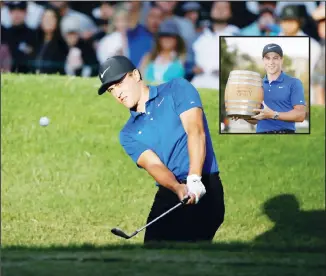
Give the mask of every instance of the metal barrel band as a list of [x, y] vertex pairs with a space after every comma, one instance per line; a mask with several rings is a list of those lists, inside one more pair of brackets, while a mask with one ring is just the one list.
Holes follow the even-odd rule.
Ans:
[[246, 115], [257, 115], [257, 112], [255, 112], [251, 109], [232, 109], [230, 110], [226, 109], [226, 114], [228, 115], [232, 114], [231, 115], [241, 114]]
[[247, 82], [239, 82], [231, 81], [226, 84], [243, 84], [250, 85], [258, 87], [262, 87], [262, 85], [258, 85], [253, 83]]
[[232, 103], [250, 103], [260, 105], [261, 103], [261, 102], [250, 100], [225, 100], [225, 103], [231, 102]]
[[231, 109], [241, 109], [252, 110], [256, 108], [257, 107], [253, 107], [244, 105], [230, 105], [226, 106], [227, 111], [228, 110]]
[[230, 72], [230, 75], [234, 75], [241, 74], [243, 75], [248, 74], [257, 76], [261, 77], [259, 73], [246, 70], [234, 70]]
[[261, 81], [261, 78], [250, 77], [244, 76], [239, 75], [241, 76], [231, 75], [230, 74], [229, 79], [250, 79], [254, 80]]
[[262, 84], [262, 81], [261, 80], [249, 77], [230, 77], [229, 76], [228, 81], [239, 81], [241, 82], [243, 80], [247, 80], [258, 84]]

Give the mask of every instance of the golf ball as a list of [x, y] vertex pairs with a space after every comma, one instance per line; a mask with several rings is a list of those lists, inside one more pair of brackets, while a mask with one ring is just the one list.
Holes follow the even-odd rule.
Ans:
[[41, 117], [39, 121], [39, 124], [42, 126], [47, 126], [49, 123], [49, 119], [46, 117]]

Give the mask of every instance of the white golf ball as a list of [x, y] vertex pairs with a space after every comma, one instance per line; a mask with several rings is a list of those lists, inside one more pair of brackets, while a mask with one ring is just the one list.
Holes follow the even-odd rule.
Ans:
[[41, 126], [47, 126], [49, 123], [50, 122], [48, 118], [46, 117], [41, 117], [39, 123]]

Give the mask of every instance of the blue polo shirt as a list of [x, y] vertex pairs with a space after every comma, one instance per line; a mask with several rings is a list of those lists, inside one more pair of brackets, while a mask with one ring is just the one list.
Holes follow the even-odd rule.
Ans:
[[[143, 152], [149, 149], [156, 153], [165, 166], [172, 172], [179, 181], [184, 179], [188, 176], [189, 168], [188, 139], [180, 118], [180, 114], [192, 108], [197, 107], [202, 108], [201, 100], [198, 91], [186, 80], [182, 78], [178, 78], [157, 86], [149, 86], [149, 99], [146, 103], [146, 113], [130, 111], [131, 115], [129, 119], [123, 128], [120, 133], [120, 142], [126, 152], [136, 164], [138, 159]], [[203, 174], [218, 172], [218, 165], [215, 156], [205, 114], [203, 114], [204, 126], [206, 137], [206, 156], [203, 167]]]
[[[299, 79], [290, 76], [283, 72], [282, 71], [280, 75], [276, 80], [269, 83], [267, 76], [266, 75], [263, 79], [264, 101], [267, 106], [273, 110], [279, 112], [287, 112], [293, 110], [295, 105], [305, 105], [304, 91], [302, 83]], [[277, 130], [282, 130], [286, 129], [291, 130], [296, 130], [295, 126], [295, 122], [289, 122], [271, 119], [266, 119], [258, 121], [256, 131], [257, 133], [261, 132]]]

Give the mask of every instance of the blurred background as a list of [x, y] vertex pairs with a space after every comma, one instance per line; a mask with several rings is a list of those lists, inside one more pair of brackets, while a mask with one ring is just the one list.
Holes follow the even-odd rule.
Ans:
[[[99, 64], [111, 56], [119, 54], [129, 57], [141, 70], [144, 80], [149, 84], [156, 84], [168, 81], [177, 77], [183, 77], [189, 80], [196, 88], [219, 89], [219, 36], [310, 36], [311, 72], [311, 104], [325, 105], [325, 3], [320, 1], [310, 2], [281, 2], [271, 1], [249, 2], [242, 1], [234, 2], [218, 2], [150, 1], [146, 2], [130, 1], [126, 2], [108, 1], [31, 1], [27, 2], [13, 1], [1, 1], [1, 43], [0, 52], [1, 72], [8, 72], [44, 74], [58, 74], [85, 77], [97, 76]], [[301, 72], [308, 81], [308, 72]], [[247, 60], [253, 64], [257, 60]], [[244, 60], [251, 57], [243, 55]], [[222, 58], [222, 63], [228, 62]], [[291, 61], [292, 66], [297, 66]]]
[[[271, 43], [275, 43], [281, 46], [284, 54], [283, 59], [283, 71], [289, 75], [294, 77], [300, 79], [303, 85], [306, 103], [306, 118], [304, 122], [296, 123], [297, 132], [304, 133], [309, 133], [309, 126], [310, 104], [309, 95], [310, 91], [309, 78], [309, 37], [284, 37], [221, 37], [221, 64], [220, 73], [221, 91], [225, 91], [229, 75], [232, 70], [248, 70], [256, 72], [260, 74], [262, 79], [265, 75], [265, 70], [263, 65], [262, 54], [264, 46]], [[220, 116], [221, 132], [225, 133], [228, 132], [239, 133], [255, 132], [256, 125], [252, 125], [243, 120], [234, 121], [226, 118], [224, 100], [225, 92], [220, 93]]]

